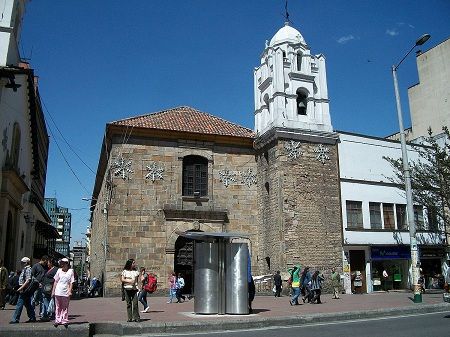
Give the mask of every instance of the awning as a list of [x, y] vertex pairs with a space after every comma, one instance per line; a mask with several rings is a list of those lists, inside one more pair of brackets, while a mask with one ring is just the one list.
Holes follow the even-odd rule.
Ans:
[[37, 220], [36, 223], [36, 231], [43, 235], [46, 239], [48, 239], [55, 238], [55, 239], [60, 237], [59, 233], [57, 232], [56, 228], [51, 225], [39, 220]]

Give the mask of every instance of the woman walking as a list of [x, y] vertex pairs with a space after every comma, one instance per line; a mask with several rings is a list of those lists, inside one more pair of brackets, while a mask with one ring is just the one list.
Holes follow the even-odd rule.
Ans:
[[136, 269], [136, 265], [134, 259], [129, 259], [126, 263], [122, 272], [121, 277], [121, 281], [123, 285], [125, 292], [125, 296], [127, 307], [127, 312], [128, 322], [140, 322], [140, 318], [139, 314], [137, 293], [138, 291], [138, 285], [139, 273]]
[[181, 294], [185, 285], [185, 282], [182, 274], [180, 273], [179, 273], [177, 278], [176, 285], [176, 294], [177, 302], [175, 303], [181, 303], [181, 299], [183, 299], [183, 303], [185, 300], [185, 296]]
[[144, 267], [141, 267], [140, 272], [141, 289], [139, 293], [139, 299], [138, 297], [139, 302], [143, 304], [144, 308], [145, 309], [140, 312], [144, 313], [148, 313], [149, 311], [149, 306], [147, 300], [147, 292], [144, 288], [144, 287], [148, 282], [148, 275]]
[[73, 283], [75, 282], [73, 269], [70, 269], [69, 261], [66, 257], [60, 260], [60, 267], [57, 271], [54, 277], [54, 281], [52, 291], [52, 296], [54, 296], [55, 306], [55, 317], [54, 326], [63, 325], [67, 328], [69, 320], [68, 317], [68, 310], [70, 298], [72, 294]]
[[172, 272], [168, 279], [169, 285], [169, 299], [167, 303], [172, 303], [174, 298], [176, 297], [177, 287], [177, 278], [175, 272]]
[[322, 282], [325, 278], [323, 276], [319, 275], [319, 271], [315, 271], [311, 279], [311, 290], [312, 296], [311, 303], [315, 303], [320, 304], [322, 303], [320, 298], [321, 294]]

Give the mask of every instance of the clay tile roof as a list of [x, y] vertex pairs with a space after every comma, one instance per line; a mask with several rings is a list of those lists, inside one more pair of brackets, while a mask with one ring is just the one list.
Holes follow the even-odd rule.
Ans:
[[120, 125], [139, 128], [144, 128], [175, 131], [199, 133], [239, 137], [244, 137], [255, 138], [254, 132], [250, 129], [243, 127], [207, 113], [185, 106], [174, 108], [144, 115], [112, 122], [111, 125]]

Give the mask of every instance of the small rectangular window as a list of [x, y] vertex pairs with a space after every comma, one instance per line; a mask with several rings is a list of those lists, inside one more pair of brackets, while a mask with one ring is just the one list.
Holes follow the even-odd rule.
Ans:
[[425, 229], [423, 217], [423, 207], [421, 206], [413, 206], [414, 212], [414, 219], [417, 231], [418, 230], [423, 230]]
[[395, 229], [394, 210], [393, 204], [383, 204], [383, 213], [384, 225], [384, 229], [396, 230]]
[[363, 227], [362, 203], [361, 201], [360, 201], [347, 201], [346, 203], [347, 217], [347, 228], [358, 229], [362, 229]]
[[371, 229], [380, 229], [382, 228], [381, 213], [381, 203], [371, 202], [369, 204], [370, 218]]
[[397, 226], [398, 230], [407, 230], [408, 228], [406, 210], [406, 205], [401, 204], [397, 204], [396, 207], [396, 212]]

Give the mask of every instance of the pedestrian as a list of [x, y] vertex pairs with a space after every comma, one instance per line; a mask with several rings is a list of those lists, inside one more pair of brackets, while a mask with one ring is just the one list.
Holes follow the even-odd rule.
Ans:
[[319, 275], [319, 271], [315, 271], [311, 278], [310, 284], [311, 282], [311, 288], [312, 298], [310, 303], [313, 304], [315, 303], [320, 304], [322, 303], [320, 298], [321, 294], [322, 283], [324, 279], [323, 275]]
[[253, 278], [251, 275], [250, 280], [248, 283], [248, 304], [249, 314], [253, 314], [252, 303], [255, 297], [256, 292], [255, 283]]
[[383, 276], [383, 280], [384, 290], [387, 292], [389, 292], [387, 285], [388, 280], [389, 276], [386, 270], [387, 269], [383, 269], [382, 276]]
[[141, 267], [140, 272], [140, 277], [141, 287], [138, 298], [139, 302], [143, 304], [144, 308], [145, 309], [140, 312], [145, 313], [149, 312], [149, 306], [147, 300], [147, 292], [144, 288], [144, 287], [148, 282], [148, 275], [144, 267]]
[[35, 291], [32, 298], [32, 306], [40, 306], [40, 315], [42, 318], [42, 307], [43, 309], [42, 302], [42, 289], [43, 285], [42, 282], [45, 274], [47, 270], [47, 266], [48, 256], [44, 255], [45, 256], [42, 256], [39, 262], [35, 263], [32, 267], [31, 271], [32, 277], [38, 281], [39, 285], [38, 287]]
[[15, 310], [10, 324], [14, 324], [19, 323], [21, 315], [24, 305], [27, 311], [28, 319], [27, 323], [32, 322], [36, 322], [36, 317], [34, 308], [31, 304], [31, 298], [33, 295], [35, 290], [34, 285], [32, 280], [30, 260], [28, 257], [24, 257], [21, 259], [22, 269], [21, 273], [19, 277], [19, 287], [17, 290], [18, 294], [19, 294]]
[[8, 289], [8, 272], [6, 268], [3, 263], [3, 259], [0, 259], [0, 310], [4, 310], [5, 309], [6, 301], [6, 297]]
[[54, 318], [54, 310], [49, 311], [49, 306], [51, 301], [53, 301], [52, 305], [53, 309], [55, 307], [54, 298], [52, 295], [53, 285], [55, 281], [54, 278], [58, 270], [57, 264], [58, 265], [57, 261], [52, 259], [48, 259], [47, 264], [48, 269], [43, 279], [42, 284], [43, 284], [42, 291], [43, 295], [42, 302], [42, 310], [41, 321], [47, 322]]
[[169, 289], [169, 298], [167, 304], [172, 303], [174, 298], [176, 297], [177, 285], [177, 278], [175, 272], [172, 272], [170, 276], [168, 277]]
[[55, 306], [55, 317], [54, 326], [63, 325], [67, 329], [69, 321], [68, 316], [68, 311], [70, 299], [72, 295], [73, 286], [75, 281], [74, 271], [70, 267], [69, 261], [66, 257], [60, 260], [60, 267], [57, 271], [54, 277], [54, 281], [52, 291], [52, 296], [54, 296]]
[[306, 266], [302, 272], [300, 280], [301, 286], [302, 298], [303, 304], [307, 300], [308, 303], [310, 303], [312, 296], [310, 286], [311, 277], [312, 277], [309, 266]]
[[140, 322], [139, 310], [138, 305], [138, 299], [137, 295], [138, 289], [139, 277], [140, 273], [136, 269], [136, 264], [134, 259], [127, 260], [123, 270], [121, 274], [121, 281], [124, 287], [127, 312], [128, 322]]
[[290, 305], [298, 305], [298, 298], [300, 295], [300, 278], [299, 273], [301, 269], [301, 265], [297, 265], [292, 268], [288, 269], [288, 271], [291, 275], [292, 283], [292, 296], [289, 301]]
[[281, 297], [282, 285], [282, 280], [279, 269], [274, 276], [275, 294], [274, 296], [277, 297]]
[[178, 273], [178, 275], [176, 283], [176, 294], [177, 302], [175, 303], [181, 303], [181, 299], [183, 299], [183, 303], [185, 300], [185, 296], [182, 295], [182, 292], [185, 285], [185, 282], [182, 273]]
[[336, 272], [336, 268], [332, 268], [331, 279], [331, 281], [333, 289], [333, 299], [339, 299], [340, 285], [340, 277], [339, 273]]
[[20, 287], [19, 283], [20, 273], [21, 275], [21, 270], [16, 270], [16, 272], [11, 272], [10, 275], [9, 280], [8, 280], [10, 292], [9, 297], [9, 304], [14, 306], [16, 305], [18, 300], [19, 294], [17, 291]]

